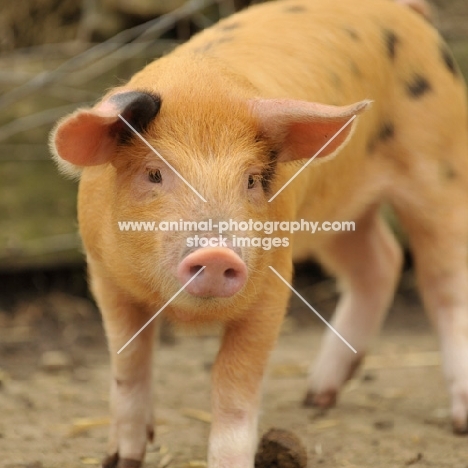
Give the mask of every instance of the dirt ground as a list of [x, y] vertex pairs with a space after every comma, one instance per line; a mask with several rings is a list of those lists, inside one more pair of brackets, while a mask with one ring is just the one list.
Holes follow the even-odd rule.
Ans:
[[[273, 426], [291, 430], [301, 438], [308, 451], [308, 467], [339, 468], [381, 468], [407, 467], [468, 468], [468, 446], [466, 438], [452, 434], [448, 416], [448, 398], [441, 371], [437, 340], [428, 323], [413, 288], [411, 273], [406, 273], [381, 337], [373, 345], [363, 368], [346, 387], [336, 408], [326, 412], [302, 408], [301, 403], [305, 390], [305, 375], [307, 367], [317, 353], [324, 326], [294, 299], [267, 374], [260, 427], [262, 434]], [[55, 291], [32, 299], [16, 302], [12, 310], [0, 314], [0, 466], [7, 468], [43, 468], [97, 466], [105, 448], [108, 426], [108, 356], [99, 317], [91, 301]], [[217, 350], [218, 340], [214, 330], [193, 337], [179, 331], [170, 333], [166, 330], [163, 341], [155, 356], [155, 378], [157, 439], [149, 448], [146, 467], [152, 468], [204, 467], [209, 427], [209, 371]], [[301, 275], [295, 283], [302, 294], [328, 318], [336, 299], [333, 283]]]

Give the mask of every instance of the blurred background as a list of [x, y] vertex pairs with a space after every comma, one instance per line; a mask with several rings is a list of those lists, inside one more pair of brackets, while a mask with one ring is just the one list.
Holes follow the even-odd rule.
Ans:
[[[47, 144], [48, 134], [56, 120], [78, 107], [91, 104], [107, 89], [124, 81], [145, 64], [169, 51], [198, 31], [248, 5], [250, 0], [13, 0], [0, 4], [0, 453], [7, 454], [0, 466], [28, 467], [97, 465], [97, 458], [84, 456], [105, 447], [107, 360], [99, 315], [88, 292], [85, 267], [78, 237], [75, 208], [77, 184], [60, 176], [51, 160]], [[464, 0], [433, 0], [435, 24], [450, 45], [464, 75], [468, 78], [468, 2]], [[437, 347], [428, 335], [427, 323], [421, 328], [420, 304], [415, 292], [409, 256], [395, 307], [404, 310], [406, 315], [395, 319], [395, 327], [402, 326], [408, 334], [421, 332], [424, 339], [418, 348], [431, 367], [439, 364], [432, 353]], [[337, 296], [334, 283], [314, 265], [297, 265], [296, 286], [327, 318], [333, 309]], [[195, 451], [181, 455], [161, 444], [154, 447], [154, 466], [204, 466], [182, 464], [202, 458], [203, 443], [198, 440]], [[294, 297], [284, 333], [294, 335], [298, 329], [317, 322]], [[215, 350], [215, 341], [199, 347], [196, 340], [189, 345], [201, 353], [201, 362], [191, 363], [207, 375]], [[283, 363], [278, 366], [280, 378], [304, 378], [304, 365]], [[63, 465], [64, 459], [44, 456], [52, 451], [73, 453], [79, 436], [83, 443], [72, 465]], [[164, 327], [162, 344], [173, 349], [182, 333]], [[310, 450], [323, 466], [336, 466], [337, 460], [326, 460], [315, 444]], [[207, 402], [203, 408], [184, 416], [199, 421], [209, 418]], [[171, 434], [171, 421], [180, 421], [171, 413], [159, 432]], [[161, 364], [168, 368], [181, 365], [168, 356]], [[51, 430], [47, 419], [51, 412], [58, 418]], [[434, 424], [445, 428], [442, 409]], [[370, 382], [377, 377], [371, 368], [366, 375]], [[197, 398], [193, 394], [186, 403], [195, 406]], [[385, 419], [376, 430], [388, 430]], [[66, 416], [67, 423], [59, 422], [59, 412]], [[332, 438], [338, 442], [344, 437], [337, 432]], [[357, 466], [379, 466], [361, 461]], [[393, 352], [402, 350], [397, 339]], [[176, 408], [183, 403], [165, 401]], [[98, 386], [98, 403], [92, 389]], [[413, 460], [411, 449], [405, 460]], [[200, 441], [208, 429], [202, 428]], [[84, 409], [88, 404], [92, 417]], [[327, 427], [335, 427], [332, 418]], [[204, 335], [210, 338], [216, 331]]]

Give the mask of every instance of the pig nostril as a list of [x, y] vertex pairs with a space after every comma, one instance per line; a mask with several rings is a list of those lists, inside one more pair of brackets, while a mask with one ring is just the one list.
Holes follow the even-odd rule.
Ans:
[[227, 278], [235, 278], [237, 275], [236, 269], [230, 268], [224, 272], [224, 276]]
[[195, 297], [201, 297], [205, 298], [212, 297], [231, 297], [241, 290], [245, 284], [247, 279], [247, 270], [246, 266], [240, 257], [230, 248], [201, 248], [192, 252], [182, 259], [176, 270], [176, 274], [178, 281], [182, 284], [186, 285], [185, 291]]
[[193, 265], [195, 266], [191, 266], [189, 272], [190, 270], [190, 275], [193, 276], [199, 272], [203, 267], [202, 265]]

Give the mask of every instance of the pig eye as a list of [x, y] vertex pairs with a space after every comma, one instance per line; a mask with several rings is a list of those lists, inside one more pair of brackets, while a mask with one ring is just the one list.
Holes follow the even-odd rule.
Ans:
[[161, 183], [162, 181], [162, 177], [161, 172], [158, 168], [157, 170], [149, 170], [148, 173], [148, 180], [152, 183]]
[[258, 181], [261, 176], [257, 175], [249, 175], [248, 178], [248, 183], [247, 188], [249, 189], [253, 189], [256, 185]]

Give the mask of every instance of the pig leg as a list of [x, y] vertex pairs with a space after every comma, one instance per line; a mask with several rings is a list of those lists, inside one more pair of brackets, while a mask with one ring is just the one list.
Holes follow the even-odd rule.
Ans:
[[145, 454], [147, 440], [153, 440], [152, 392], [151, 383], [151, 366], [155, 329], [154, 321], [146, 328], [120, 354], [116, 353], [151, 317], [150, 313], [131, 301], [129, 297], [111, 282], [108, 278], [92, 275], [92, 288], [102, 313], [111, 357], [111, 369], [112, 375], [110, 397], [111, 415], [112, 413], [108, 450], [108, 455], [103, 462], [103, 468], [135, 468], [140, 467]]
[[[451, 396], [451, 413], [454, 432], [461, 433], [468, 433], [468, 249], [468, 204], [458, 203], [464, 200], [460, 195], [445, 196], [441, 194], [440, 198], [435, 197], [433, 205], [419, 210], [419, 214], [426, 214], [424, 218], [417, 219], [413, 216], [400, 216], [408, 231], [416, 265], [418, 284], [428, 313], [439, 335], [442, 353], [443, 367]], [[448, 204], [442, 208], [436, 204], [444, 199]]]
[[307, 406], [331, 407], [335, 404], [338, 391], [352, 375], [366, 352], [370, 340], [378, 331], [393, 296], [401, 266], [402, 258], [401, 251], [394, 237], [374, 209], [356, 223], [356, 231], [340, 233], [331, 238], [321, 253], [319, 258], [338, 278], [343, 291], [331, 324], [356, 350], [357, 354], [353, 353], [330, 329], [326, 332], [317, 361], [310, 371], [308, 382], [308, 390], [304, 403]]
[[267, 302], [258, 304], [258, 309], [252, 310], [246, 319], [227, 325], [220, 350], [213, 369], [212, 413], [213, 419], [209, 441], [208, 468], [253, 468], [257, 441], [257, 425], [261, 386], [264, 372], [269, 354], [275, 344], [289, 296], [288, 292], [271, 273], [270, 281], [271, 285], [264, 285], [271, 291], [276, 292], [272, 307]]

